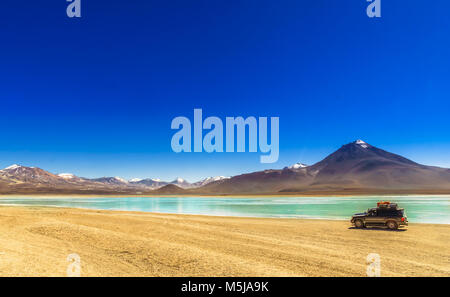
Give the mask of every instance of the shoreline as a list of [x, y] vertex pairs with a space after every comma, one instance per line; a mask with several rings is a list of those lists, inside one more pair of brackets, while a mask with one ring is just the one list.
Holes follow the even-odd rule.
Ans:
[[421, 197], [425, 196], [434, 197], [448, 197], [450, 194], [422, 194], [418, 193], [410, 194], [376, 194], [370, 193], [372, 194], [282, 194], [278, 195], [274, 194], [260, 194], [222, 195], [220, 194], [216, 195], [188, 194], [161, 194], [141, 195], [101, 194], [0, 194], [0, 199], [3, 198], [84, 198], [139, 198], [193, 198], [275, 198], [279, 197], [286, 198], [294, 198], [325, 197], [323, 198], [332, 197], [373, 197], [371, 198], [380, 197]]
[[[350, 218], [346, 219], [340, 218], [309, 217], [285, 217], [253, 216], [224, 215], [188, 213], [173, 213], [165, 212], [145, 211], [137, 210], [135, 211], [131, 210], [109, 209], [102, 209], [82, 207], [70, 207], [64, 206], [46, 205], [16, 204], [0, 204], [0, 211], [2, 207], [15, 207], [22, 208], [37, 209], [41, 208], [44, 209], [49, 208], [73, 210], [101, 211], [108, 211], [112, 212], [134, 214], [132, 213], [141, 214], [171, 215], [188, 216], [193, 216], [215, 218], [235, 218], [266, 219], [289, 220], [308, 220], [329, 221], [350, 222]], [[411, 224], [441, 225], [445, 225], [450, 226], [450, 223], [422, 222], [414, 222]], [[349, 222], [349, 226], [351, 225]]]
[[[179, 211], [179, 209], [164, 209], [160, 211], [158, 207], [122, 207], [122, 201], [114, 199], [125, 199], [132, 198], [137, 199], [135, 203], [142, 203], [146, 204], [145, 200], [160, 199], [176, 199], [177, 203], [189, 203], [190, 198], [194, 199], [200, 203], [215, 203], [213, 199], [218, 198], [225, 198], [215, 196], [211, 197], [185, 196], [186, 197], [172, 196], [138, 197], [120, 196], [122, 197], [112, 196], [53, 196], [42, 195], [38, 196], [17, 196], [0, 196], [0, 207], [27, 207], [34, 208], [38, 207], [47, 208], [72, 209], [85, 210], [104, 211], [127, 212], [180, 215], [216, 217], [247, 218], [288, 219], [299, 219], [343, 221], [348, 222], [353, 214], [358, 212], [355, 208], [354, 212], [342, 213], [338, 215], [332, 213], [328, 215], [315, 212], [305, 212], [295, 213], [283, 212], [279, 213], [267, 212], [269, 213], [252, 212], [226, 211], [200, 211], [195, 209], [185, 212]], [[401, 196], [388, 196], [384, 197], [374, 196], [352, 196], [355, 200], [349, 197], [336, 196], [334, 197], [315, 197], [318, 199], [325, 199], [336, 198], [332, 201], [338, 201], [341, 199], [346, 199], [347, 203], [362, 203], [365, 199], [370, 200], [389, 200], [402, 203], [402, 199], [412, 199], [411, 202], [414, 203], [416, 197], [424, 201], [439, 201], [442, 197], [446, 202], [450, 197], [447, 195], [429, 195], [427, 198], [422, 195], [403, 195]], [[414, 215], [408, 220], [415, 224], [425, 224], [450, 225], [448, 218], [436, 219], [436, 217], [416, 218]], [[272, 197], [237, 197], [228, 197], [228, 202], [233, 203], [231, 199], [241, 199], [243, 202], [246, 199], [256, 199], [261, 202]], [[297, 196], [290, 198], [299, 200], [306, 199], [309, 201], [317, 201], [314, 199], [310, 200], [311, 197], [304, 197]], [[103, 202], [113, 203], [108, 207], [103, 206]], [[209, 202], [200, 202], [202, 199], [210, 199]], [[276, 196], [272, 198], [286, 198]], [[88, 199], [79, 203], [81, 199]], [[100, 203], [95, 201], [99, 199]], [[321, 200], [318, 200], [319, 205]]]
[[330, 276], [365, 276], [367, 253], [379, 253], [382, 260], [382, 276], [450, 276], [448, 264], [448, 247], [450, 243], [450, 226], [437, 224], [410, 224], [407, 229], [392, 232], [385, 229], [356, 229], [351, 227], [349, 222], [332, 220], [293, 219], [229, 217], [167, 214], [138, 212], [39, 207], [15, 207], [1, 206], [0, 211], [0, 257], [0, 276], [65, 276], [68, 263], [67, 255], [75, 253], [81, 257], [82, 276]]

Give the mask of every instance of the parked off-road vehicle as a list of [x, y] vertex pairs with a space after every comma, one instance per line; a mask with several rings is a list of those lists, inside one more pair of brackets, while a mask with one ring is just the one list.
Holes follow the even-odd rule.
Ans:
[[351, 223], [357, 228], [363, 228], [371, 226], [386, 227], [392, 230], [396, 230], [400, 227], [407, 226], [408, 222], [404, 209], [398, 207], [397, 203], [383, 202], [377, 202], [377, 207], [369, 209], [364, 213], [358, 213], [352, 216]]

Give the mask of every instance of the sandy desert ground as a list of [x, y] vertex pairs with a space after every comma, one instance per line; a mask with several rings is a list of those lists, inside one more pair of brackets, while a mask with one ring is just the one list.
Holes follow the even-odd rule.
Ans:
[[105, 211], [34, 207], [14, 207], [2, 206], [0, 210], [0, 276], [66, 276], [68, 264], [67, 255], [75, 253], [81, 257], [81, 276], [366, 276], [366, 256], [370, 253], [378, 253], [381, 257], [381, 276], [450, 276], [450, 225], [411, 224], [406, 231], [391, 231], [380, 229], [355, 229], [343, 221], [217, 217]]

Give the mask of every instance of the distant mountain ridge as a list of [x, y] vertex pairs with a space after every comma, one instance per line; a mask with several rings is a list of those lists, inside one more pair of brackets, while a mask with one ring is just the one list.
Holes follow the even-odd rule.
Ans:
[[361, 140], [358, 140], [343, 146], [322, 160], [310, 166], [300, 163], [280, 169], [267, 170], [230, 177], [210, 177], [194, 183], [190, 183], [182, 178], [178, 178], [170, 182], [162, 181], [158, 179], [136, 179], [126, 180], [119, 177], [106, 177], [91, 179], [79, 177], [69, 173], [53, 174], [40, 168], [17, 165], [12, 165], [0, 171], [0, 193], [7, 194], [23, 193], [34, 194], [44, 193], [85, 194], [128, 194], [132, 195], [153, 194], [182, 194], [227, 195], [250, 194], [296, 194], [377, 193], [450, 193], [450, 169], [422, 165], [401, 156], [380, 149]]
[[71, 173], [66, 173], [54, 174], [36, 167], [28, 167], [15, 164], [0, 170], [0, 193], [5, 192], [33, 192], [33, 188], [39, 192], [50, 191], [67, 192], [73, 189], [77, 193], [81, 191], [94, 192], [98, 191], [102, 193], [111, 192], [121, 192], [140, 193], [158, 189], [168, 185], [174, 185], [181, 189], [193, 189], [227, 177], [209, 177], [194, 183], [190, 183], [182, 178], [178, 178], [170, 182], [162, 181], [158, 179], [136, 179], [126, 180], [120, 177], [105, 177], [89, 179], [76, 176]]

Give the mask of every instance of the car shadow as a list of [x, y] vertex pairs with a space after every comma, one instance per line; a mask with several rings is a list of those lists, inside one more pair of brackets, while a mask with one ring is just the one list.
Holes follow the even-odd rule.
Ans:
[[350, 227], [347, 229], [352, 229], [364, 231], [378, 231], [395, 232], [404, 232], [408, 230], [406, 229], [402, 229], [392, 230], [387, 228], [379, 227], [370, 227], [362, 228]]

